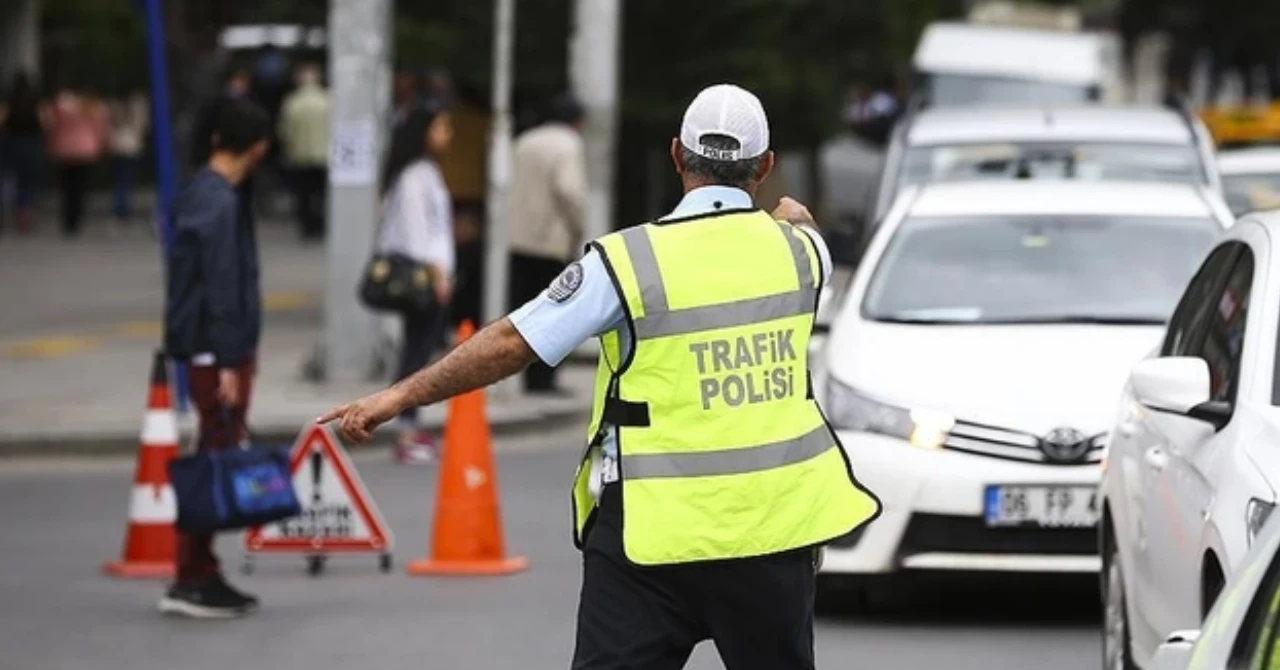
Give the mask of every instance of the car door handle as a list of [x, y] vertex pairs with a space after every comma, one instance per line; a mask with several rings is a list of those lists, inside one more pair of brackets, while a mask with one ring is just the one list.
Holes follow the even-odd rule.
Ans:
[[1133, 437], [1137, 432], [1138, 428], [1137, 424], [1131, 421], [1121, 421], [1117, 427], [1117, 432], [1124, 437]]
[[1156, 470], [1161, 470], [1168, 464], [1168, 457], [1165, 451], [1158, 447], [1150, 447], [1144, 453], [1144, 458], [1149, 466]]

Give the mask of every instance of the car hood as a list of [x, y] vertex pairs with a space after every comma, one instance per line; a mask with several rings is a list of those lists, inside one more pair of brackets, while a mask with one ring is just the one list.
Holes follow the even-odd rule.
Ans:
[[1072, 427], [1089, 434], [1109, 431], [1131, 367], [1158, 346], [1164, 330], [1162, 326], [1069, 325], [923, 325], [846, 321], [830, 335], [825, 352], [825, 368], [832, 377], [874, 398], [897, 406], [935, 409], [954, 415], [957, 419], [1041, 434], [1059, 427]]

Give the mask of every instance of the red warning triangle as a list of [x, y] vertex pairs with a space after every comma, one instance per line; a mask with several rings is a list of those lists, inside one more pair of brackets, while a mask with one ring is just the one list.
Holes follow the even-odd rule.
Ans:
[[291, 452], [291, 470], [293, 483], [302, 511], [299, 516], [261, 527], [251, 529], [244, 535], [245, 552], [323, 553], [327, 552], [362, 553], [389, 553], [393, 547], [393, 537], [374, 501], [340, 443], [326, 426], [311, 425], [300, 435]]

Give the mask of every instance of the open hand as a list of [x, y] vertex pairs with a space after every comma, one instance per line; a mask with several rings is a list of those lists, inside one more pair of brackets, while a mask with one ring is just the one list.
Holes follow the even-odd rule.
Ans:
[[805, 205], [787, 196], [783, 196], [780, 200], [778, 205], [771, 214], [775, 220], [788, 222], [794, 225], [802, 225], [817, 226], [812, 215]]
[[387, 389], [360, 399], [354, 402], [333, 408], [315, 420], [317, 424], [324, 424], [335, 420], [339, 421], [339, 431], [344, 440], [355, 443], [363, 443], [368, 441], [377, 427], [393, 418], [403, 410], [404, 406], [399, 392], [393, 389]]

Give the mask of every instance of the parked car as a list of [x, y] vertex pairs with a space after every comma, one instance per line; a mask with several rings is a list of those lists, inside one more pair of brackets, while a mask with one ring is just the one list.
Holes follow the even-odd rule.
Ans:
[[1225, 200], [1237, 217], [1242, 216], [1250, 212], [1280, 208], [1280, 147], [1253, 147], [1220, 151], [1218, 158], [1218, 166], [1223, 186]]
[[885, 509], [875, 522], [828, 545], [820, 575], [824, 585], [872, 586], [876, 575], [915, 570], [1097, 573], [1098, 568], [1095, 491], [1115, 401], [1130, 366], [1156, 344], [1181, 288], [1227, 224], [1203, 189], [1193, 185], [1045, 180], [930, 184], [909, 187], [898, 199], [855, 274], [814, 371], [814, 389], [851, 460], [856, 477], [879, 495]]
[[1137, 180], [1203, 184], [1211, 190], [1221, 192], [1214, 147], [1202, 123], [1180, 107], [1063, 107], [1059, 106], [977, 110], [936, 108], [914, 112], [898, 124], [888, 149], [872, 221], [880, 221], [898, 192], [907, 186], [941, 180], [1037, 178], [1075, 178], [1085, 180]]
[[[1242, 560], [1241, 567], [1229, 580], [1221, 597], [1211, 610], [1200, 629], [1174, 631], [1157, 650], [1152, 665], [1154, 670], [1268, 670], [1280, 664], [1280, 536], [1280, 522], [1268, 521], [1256, 543]], [[1119, 670], [1132, 666], [1108, 659], [1106, 668]]]
[[1198, 627], [1274, 507], [1280, 482], [1280, 379], [1277, 375], [1280, 307], [1280, 214], [1251, 215], [1239, 220], [1205, 258], [1183, 293], [1160, 345], [1134, 367], [1122, 394], [1100, 489], [1103, 508], [1101, 544], [1104, 560], [1103, 588], [1109, 602], [1124, 602], [1124, 608], [1108, 609], [1106, 648], [1109, 659], [1128, 657], [1139, 668], [1149, 668], [1157, 646], [1171, 631]]

